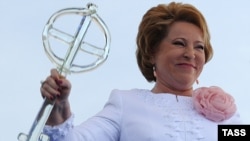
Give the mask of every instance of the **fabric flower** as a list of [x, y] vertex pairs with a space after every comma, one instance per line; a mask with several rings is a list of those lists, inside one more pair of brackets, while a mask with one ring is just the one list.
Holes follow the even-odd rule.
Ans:
[[234, 98], [229, 94], [224, 91], [219, 87], [215, 86], [210, 86], [212, 87], [201, 87], [194, 90], [193, 97], [194, 107], [197, 111], [203, 115], [208, 119], [218, 122], [228, 119], [236, 112], [236, 106], [234, 102]]

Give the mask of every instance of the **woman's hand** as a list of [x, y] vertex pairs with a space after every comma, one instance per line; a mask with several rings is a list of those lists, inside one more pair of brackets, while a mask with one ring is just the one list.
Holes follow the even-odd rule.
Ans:
[[59, 104], [64, 101], [67, 100], [71, 89], [71, 83], [64, 77], [60, 75], [56, 69], [51, 69], [50, 76], [48, 76], [44, 82], [42, 84], [40, 89], [41, 93], [42, 96], [47, 98], [52, 101], [55, 100], [56, 100], [56, 103]]
[[70, 104], [69, 103], [68, 97], [70, 93], [71, 87], [71, 83], [64, 77], [60, 75], [56, 69], [51, 69], [50, 76], [48, 76], [44, 82], [42, 84], [40, 89], [41, 93], [41, 94], [45, 99], [45, 97], [50, 100], [53, 101], [55, 100], [55, 103], [52, 111], [46, 123], [48, 125], [53, 125], [51, 126], [57, 125], [62, 123], [66, 120], [71, 116]]

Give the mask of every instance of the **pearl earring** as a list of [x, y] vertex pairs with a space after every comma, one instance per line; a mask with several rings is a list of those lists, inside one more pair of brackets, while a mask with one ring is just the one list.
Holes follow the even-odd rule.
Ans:
[[154, 64], [153, 66], [153, 74], [155, 78], [156, 76], [156, 71], [155, 73], [156, 68]]
[[198, 85], [199, 84], [199, 80], [196, 80], [196, 84]]

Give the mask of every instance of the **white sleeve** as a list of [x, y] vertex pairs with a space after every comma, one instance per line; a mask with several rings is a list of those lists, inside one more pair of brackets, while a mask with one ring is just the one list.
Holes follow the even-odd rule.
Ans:
[[69, 119], [68, 119], [63, 123], [59, 125], [55, 126], [53, 126], [45, 125], [44, 130], [43, 128], [43, 133], [49, 136], [50, 137], [50, 141], [58, 141], [65, 137], [73, 127], [73, 121], [74, 115], [72, 114]]

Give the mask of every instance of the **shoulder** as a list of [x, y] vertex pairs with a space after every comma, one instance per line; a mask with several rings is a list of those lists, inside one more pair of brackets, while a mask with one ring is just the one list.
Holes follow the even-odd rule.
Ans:
[[114, 89], [111, 91], [111, 95], [118, 94], [134, 94], [145, 93], [149, 91], [150, 90], [144, 89], [139, 89], [135, 88], [133, 89], [124, 90], [118, 89]]
[[141, 105], [139, 103], [144, 100], [140, 100], [142, 99], [138, 98], [138, 94], [141, 95], [143, 95], [139, 93], [145, 93], [143, 92], [148, 90], [136, 89], [123, 90], [119, 89], [113, 89], [111, 92], [110, 96], [109, 96], [108, 100], [104, 106], [105, 107], [105, 111], [116, 111], [118, 113], [123, 112], [121, 111], [131, 110], [130, 107]]
[[138, 97], [142, 97], [139, 95], [148, 95], [146, 94], [150, 91], [145, 89], [139, 89], [135, 88], [133, 89], [124, 90], [118, 89], [114, 89], [112, 90], [108, 101], [110, 102], [127, 103], [125, 102], [133, 103], [133, 101], [137, 101], [137, 103], [139, 99], [142, 99]]
[[114, 89], [111, 91], [110, 98], [115, 97], [134, 97], [136, 95], [144, 95], [148, 94], [149, 90], [145, 89], [139, 89], [135, 88], [133, 89], [129, 89], [125, 90], [119, 89]]

